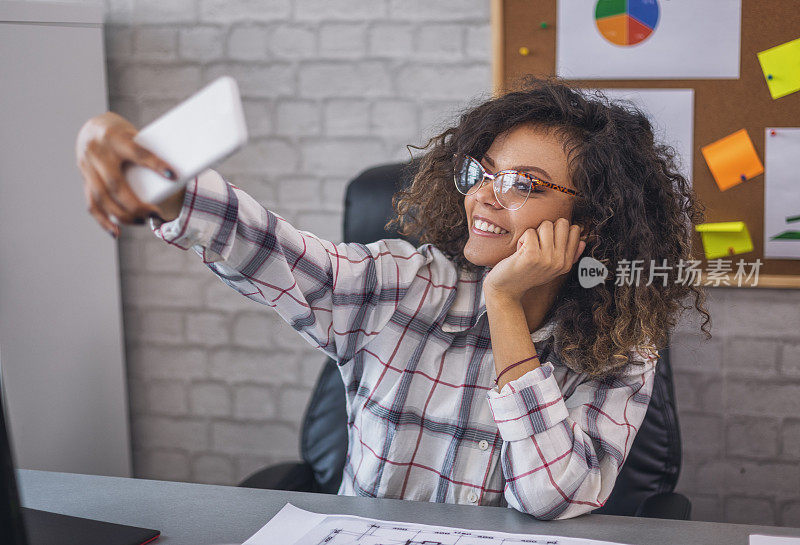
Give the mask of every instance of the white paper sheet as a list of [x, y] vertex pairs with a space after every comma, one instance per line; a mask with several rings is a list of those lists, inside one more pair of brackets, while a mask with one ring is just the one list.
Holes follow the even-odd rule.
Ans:
[[741, 0], [628, 0], [628, 13], [636, 13], [637, 7], [629, 8], [634, 3], [645, 11], [657, 10], [657, 18], [652, 31], [647, 38], [633, 45], [617, 45], [607, 40], [596, 23], [595, 12], [598, 0], [559, 0], [557, 16], [557, 75], [569, 79], [657, 79], [680, 78], [739, 78], [740, 57]]
[[305, 511], [287, 503], [279, 513], [242, 545], [273, 545], [277, 543], [288, 545], [402, 545], [409, 543], [425, 543], [431, 545], [595, 545], [615, 545], [609, 542], [564, 537], [471, 530], [371, 519], [347, 515], [328, 515]]
[[694, 89], [598, 89], [611, 100], [630, 100], [636, 106], [647, 114], [653, 126], [655, 138], [658, 142], [673, 146], [678, 154], [680, 172], [691, 182], [692, 178], [693, 148]]
[[[766, 258], [789, 259], [800, 259], [800, 240], [783, 239], [769, 240], [773, 236], [790, 231], [800, 231], [800, 221], [786, 222], [786, 218], [800, 215], [800, 128], [782, 128], [776, 127], [765, 129], [765, 162], [764, 227], [764, 254]], [[775, 135], [770, 134], [774, 129]]]
[[800, 545], [800, 538], [796, 537], [769, 536], [763, 535], [750, 535], [749, 541], [749, 545]]

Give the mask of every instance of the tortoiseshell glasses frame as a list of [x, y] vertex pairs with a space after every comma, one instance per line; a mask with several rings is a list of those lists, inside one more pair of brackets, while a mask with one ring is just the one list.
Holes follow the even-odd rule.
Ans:
[[[514, 170], [504, 170], [490, 175], [477, 159], [469, 155], [465, 155], [461, 162], [458, 161], [458, 155], [453, 153], [454, 169], [454, 180], [457, 190], [464, 195], [470, 195], [478, 191], [488, 179], [492, 181], [495, 196], [499, 204], [508, 210], [517, 210], [525, 204], [534, 186], [546, 188], [561, 192], [568, 195], [580, 197], [580, 193], [574, 190], [536, 177], [528, 173]], [[524, 184], [524, 189], [519, 188], [519, 176], [531, 183]], [[480, 183], [476, 180], [480, 176]]]

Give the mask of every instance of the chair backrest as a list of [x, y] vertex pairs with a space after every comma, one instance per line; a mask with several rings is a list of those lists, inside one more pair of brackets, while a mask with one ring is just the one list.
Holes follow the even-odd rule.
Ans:
[[674, 491], [679, 475], [681, 463], [681, 441], [676, 408], [669, 348], [659, 350], [659, 360], [650, 403], [642, 424], [635, 438], [628, 456], [621, 470], [611, 494], [604, 506], [594, 512], [604, 514], [633, 516], [643, 501], [654, 494]]
[[[643, 501], [653, 494], [673, 491], [677, 482], [681, 461], [681, 445], [668, 349], [662, 349], [660, 354], [651, 402], [642, 425], [636, 437], [610, 497], [598, 513], [632, 516]], [[348, 439], [344, 387], [334, 361], [329, 359], [321, 373], [305, 415], [301, 441], [301, 452], [304, 459], [314, 470], [320, 492], [336, 493], [342, 477]], [[367, 170], [350, 182], [346, 195], [344, 225], [344, 241], [368, 243], [383, 238], [401, 237], [397, 233], [384, 231], [384, 225], [393, 215], [391, 198], [395, 191], [409, 183], [419, 162], [381, 165]]]
[[[328, 359], [320, 374], [305, 414], [301, 438], [301, 455], [314, 471], [318, 492], [336, 493], [342, 478], [347, 446], [347, 418], [344, 386], [334, 361]], [[344, 241], [367, 243], [386, 238], [403, 238], [395, 230], [387, 231], [383, 227], [393, 217], [392, 196], [399, 189], [409, 184], [419, 163], [415, 161], [383, 165], [371, 168], [363, 172], [349, 183], [346, 191], [343, 230]], [[406, 239], [415, 244], [414, 240]]]

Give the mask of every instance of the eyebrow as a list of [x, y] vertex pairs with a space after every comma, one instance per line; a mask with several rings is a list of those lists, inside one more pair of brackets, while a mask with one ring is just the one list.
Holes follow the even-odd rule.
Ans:
[[[526, 171], [531, 171], [540, 173], [551, 180], [552, 180], [552, 176], [550, 176], [548, 172], [541, 168], [534, 166], [522, 165], [520, 166], [513, 167], [509, 170]], [[484, 154], [484, 157], [493, 168], [497, 168], [494, 162], [488, 154]]]

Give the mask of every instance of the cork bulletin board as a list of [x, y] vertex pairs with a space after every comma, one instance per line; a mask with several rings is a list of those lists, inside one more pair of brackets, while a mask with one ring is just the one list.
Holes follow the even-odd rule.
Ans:
[[[762, 262], [756, 287], [800, 288], [800, 259], [764, 259], [764, 173], [724, 191], [720, 191], [700, 150], [704, 146], [741, 129], [747, 129], [762, 163], [764, 159], [765, 127], [800, 127], [800, 91], [773, 100], [770, 94], [756, 53], [800, 37], [800, 3], [795, 0], [742, 0], [740, 68], [740, 79], [686, 79], [564, 80], [579, 87], [600, 88], [675, 88], [694, 89], [694, 128], [692, 182], [698, 198], [705, 206], [705, 222], [745, 221], [755, 248], [750, 252], [729, 256], [734, 266], [739, 257], [749, 264], [759, 258]], [[495, 93], [510, 89], [514, 79], [524, 74], [555, 75], [556, 65], [557, 0], [492, 0], [493, 78]], [[700, 260], [703, 272], [708, 267], [699, 233], [694, 233], [692, 259]], [[520, 47], [528, 47], [529, 55], [521, 55]], [[729, 286], [736, 287], [737, 283], [731, 276]]]

